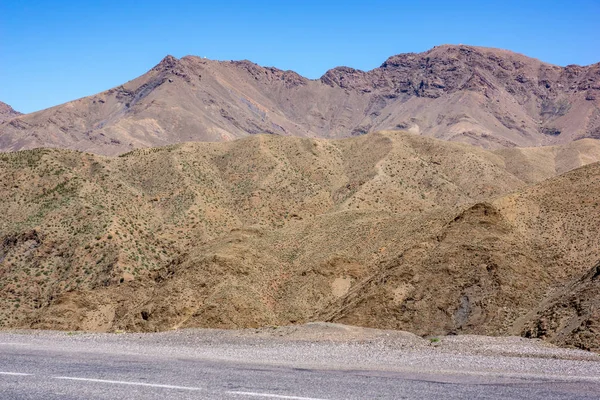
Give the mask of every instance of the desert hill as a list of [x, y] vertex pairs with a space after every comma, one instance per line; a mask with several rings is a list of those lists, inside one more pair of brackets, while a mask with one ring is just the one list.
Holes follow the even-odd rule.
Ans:
[[[203, 142], [136, 150], [114, 158], [51, 148], [0, 154], [0, 327], [151, 331], [193, 326], [234, 328], [321, 320], [408, 330], [421, 334], [461, 333], [524, 334], [590, 349], [600, 349], [596, 326], [588, 324], [598, 301], [593, 284], [585, 283], [572, 292], [584, 305], [563, 318], [552, 312], [567, 287], [587, 277], [598, 260], [597, 226], [600, 222], [600, 145], [592, 138], [552, 147], [489, 150], [395, 131], [387, 131], [340, 140], [257, 135], [230, 142]], [[553, 314], [555, 323], [541, 331], [539, 320]]]
[[10, 106], [7, 104], [0, 101], [0, 122], [10, 119], [23, 114], [15, 110]]
[[407, 130], [421, 135], [472, 144], [486, 148], [525, 147], [568, 143], [580, 138], [600, 138], [600, 65], [559, 67], [504, 50], [464, 46], [443, 45], [419, 54], [402, 54], [391, 57], [378, 68], [366, 72], [341, 66], [326, 72], [319, 80], [309, 80], [294, 72], [262, 67], [248, 61], [219, 62], [192, 56], [177, 59], [169, 55], [147, 73], [123, 85], [95, 95], [0, 123], [0, 151], [12, 151], [42, 147], [67, 148], [108, 155], [120, 154], [134, 149], [193, 141], [226, 141], [258, 133], [317, 138], [343, 138], [380, 130]]

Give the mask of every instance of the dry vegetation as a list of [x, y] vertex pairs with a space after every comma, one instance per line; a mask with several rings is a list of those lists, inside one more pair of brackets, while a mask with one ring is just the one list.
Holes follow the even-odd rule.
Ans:
[[[234, 328], [324, 320], [374, 327], [409, 330], [421, 334], [466, 333], [530, 335], [591, 349], [600, 349], [598, 326], [591, 323], [600, 301], [590, 270], [599, 260], [598, 227], [600, 223], [600, 164], [594, 163], [559, 176], [554, 175], [599, 160], [598, 143], [590, 139], [559, 147], [489, 151], [463, 144], [445, 142], [398, 132], [382, 132], [349, 139], [331, 141], [262, 135], [225, 143], [194, 143], [138, 150], [112, 158], [65, 150], [42, 149], [0, 154], [0, 327], [151, 331], [193, 326]], [[586, 279], [574, 312], [554, 312], [565, 288]]]

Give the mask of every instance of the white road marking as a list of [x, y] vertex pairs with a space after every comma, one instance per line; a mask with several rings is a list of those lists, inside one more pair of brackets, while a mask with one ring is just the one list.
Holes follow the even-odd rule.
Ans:
[[71, 377], [53, 377], [53, 379], [67, 380], [78, 381], [90, 382], [111, 384], [124, 385], [138, 386], [151, 387], [171, 389], [181, 390], [196, 391], [200, 391], [205, 389], [196, 387], [181, 386], [162, 384], [156, 384], [140, 382], [122, 381], [108, 380], [87, 378]]
[[281, 395], [265, 393], [248, 392], [234, 391], [229, 391], [225, 393], [231, 394], [247, 396], [255, 397], [272, 398], [282, 399], [297, 400], [326, 400], [324, 399], [308, 397], [301, 397], [295, 396]]
[[0, 342], [0, 345], [15, 345], [22, 346], [27, 345], [27, 343], [23, 343], [7, 342]]
[[10, 372], [0, 372], [0, 375], [18, 376], [32, 376], [33, 374], [26, 373]]

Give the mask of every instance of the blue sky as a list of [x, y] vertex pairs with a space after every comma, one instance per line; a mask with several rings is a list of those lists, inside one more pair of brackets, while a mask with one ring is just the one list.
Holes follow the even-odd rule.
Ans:
[[375, 68], [391, 55], [406, 52], [421, 52], [439, 44], [458, 43], [510, 49], [557, 65], [576, 64], [586, 65], [600, 61], [600, 0], [542, 1], [427, 1], [291, 1], [154, 1], [59, 1], [0, 0], [0, 99], [22, 112], [31, 112], [105, 90], [141, 75], [168, 54], [178, 57], [190, 54], [221, 60], [249, 59], [259, 64], [294, 70], [310, 78], [319, 78], [327, 69], [340, 65], [363, 69]]

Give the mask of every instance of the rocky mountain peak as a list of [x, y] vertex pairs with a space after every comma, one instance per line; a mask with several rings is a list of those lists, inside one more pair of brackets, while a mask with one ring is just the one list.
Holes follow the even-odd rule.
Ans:
[[170, 70], [174, 69], [179, 63], [179, 60], [175, 57], [171, 55], [167, 55], [152, 69], [154, 70], [161, 71]]
[[0, 122], [3, 121], [11, 119], [17, 116], [21, 115], [23, 114], [15, 110], [9, 105], [0, 101]]

